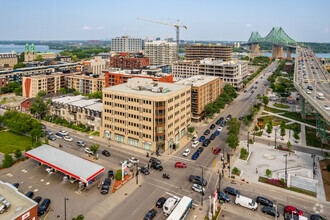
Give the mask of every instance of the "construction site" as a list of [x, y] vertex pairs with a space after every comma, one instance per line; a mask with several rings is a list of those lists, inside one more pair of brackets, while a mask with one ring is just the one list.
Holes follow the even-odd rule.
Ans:
[[232, 57], [233, 50], [231, 45], [225, 45], [227, 46], [221, 45], [211, 45], [201, 44], [198, 44], [194, 45], [185, 45], [184, 48], [184, 52], [185, 60], [201, 60], [205, 58], [214, 58], [219, 59], [225, 61], [229, 61], [233, 58]]

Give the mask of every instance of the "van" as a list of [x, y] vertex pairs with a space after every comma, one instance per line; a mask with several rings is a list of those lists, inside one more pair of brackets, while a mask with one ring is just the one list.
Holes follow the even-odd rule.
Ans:
[[239, 206], [242, 206], [250, 209], [254, 211], [256, 211], [258, 207], [258, 204], [250, 198], [240, 195], [237, 195], [235, 200], [235, 204]]
[[180, 198], [175, 196], [168, 198], [165, 202], [163, 206], [163, 214], [166, 216], [170, 215], [171, 213], [179, 202], [180, 200]]

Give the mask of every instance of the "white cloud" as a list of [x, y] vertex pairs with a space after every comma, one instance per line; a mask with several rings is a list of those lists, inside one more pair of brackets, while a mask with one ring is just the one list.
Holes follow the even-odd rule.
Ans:
[[92, 28], [89, 26], [83, 26], [82, 30], [90, 30]]
[[327, 26], [324, 30], [325, 33], [328, 33], [329, 32], [329, 28]]
[[251, 25], [253, 24], [247, 24], [244, 26], [249, 27], [253, 26]]
[[102, 30], [106, 28], [104, 26], [100, 26], [95, 29]]

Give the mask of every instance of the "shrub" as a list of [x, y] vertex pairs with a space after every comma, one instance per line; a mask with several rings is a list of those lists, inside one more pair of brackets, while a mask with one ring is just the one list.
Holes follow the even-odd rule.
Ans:
[[12, 166], [14, 162], [12, 156], [9, 154], [5, 154], [4, 157], [3, 161], [1, 162], [3, 162], [2, 167], [5, 168]]
[[282, 185], [281, 180], [277, 179], [268, 179], [264, 182], [280, 187], [286, 187], [284, 182], [284, 185], [283, 183]]
[[116, 171], [115, 179], [118, 181], [122, 180], [122, 170], [120, 169]]
[[266, 171], [266, 175], [269, 179], [271, 176], [272, 171], [268, 169]]
[[237, 168], [235, 166], [232, 171], [232, 174], [236, 175], [240, 175], [241, 171]]
[[283, 187], [285, 184], [285, 180], [283, 178], [280, 180], [280, 183]]
[[328, 152], [324, 152], [324, 158], [328, 158], [329, 157], [329, 153]]
[[22, 153], [20, 149], [18, 149], [15, 151], [15, 155], [16, 159], [19, 159], [22, 155]]
[[283, 149], [282, 145], [279, 145], [277, 148], [281, 150], [282, 149]]

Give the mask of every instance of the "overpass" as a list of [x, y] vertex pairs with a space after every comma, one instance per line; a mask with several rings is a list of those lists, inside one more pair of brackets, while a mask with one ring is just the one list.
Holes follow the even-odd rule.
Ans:
[[309, 114], [316, 114], [317, 136], [320, 136], [324, 142], [328, 143], [329, 138], [330, 134], [327, 131], [330, 125], [330, 78], [329, 74], [310, 48], [306, 49], [306, 48], [297, 47], [296, 54], [295, 64], [294, 79], [294, 85], [297, 90], [300, 94], [301, 113], [303, 118], [304, 117]]
[[247, 43], [251, 47], [252, 53], [259, 53], [259, 43], [264, 43], [271, 44], [272, 46], [272, 57], [277, 58], [283, 58], [283, 47], [287, 47], [287, 58], [291, 60], [291, 53], [293, 53], [297, 45], [297, 42], [287, 35], [284, 30], [280, 27], [273, 27], [272, 29], [266, 37], [262, 37], [258, 32], [252, 32], [249, 39]]

